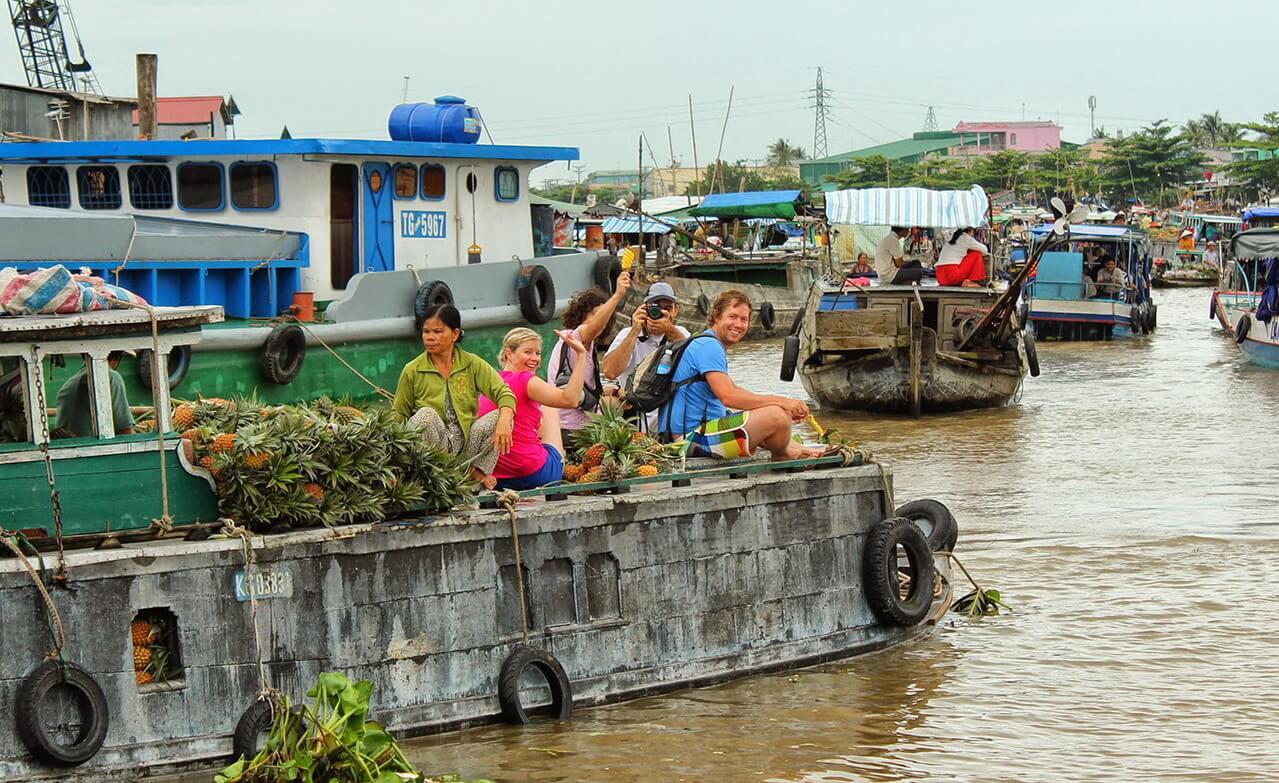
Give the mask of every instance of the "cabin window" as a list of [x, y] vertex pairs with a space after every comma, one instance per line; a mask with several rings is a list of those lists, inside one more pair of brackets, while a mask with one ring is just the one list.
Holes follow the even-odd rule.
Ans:
[[237, 210], [272, 210], [278, 206], [277, 191], [276, 168], [274, 164], [267, 162], [233, 163], [230, 168], [231, 203]]
[[177, 168], [178, 186], [178, 203], [183, 210], [196, 211], [215, 211], [223, 208], [222, 165], [215, 163], [183, 163]]
[[519, 185], [519, 174], [516, 168], [502, 165], [495, 170], [495, 193], [497, 201], [512, 202], [518, 199], [520, 190]]
[[410, 164], [396, 164], [394, 171], [395, 195], [396, 199], [411, 199], [416, 196], [418, 187], [417, 178], [417, 168]]
[[168, 209], [173, 207], [172, 179], [169, 167], [162, 165], [133, 165], [128, 168], [127, 173], [131, 206], [137, 210]]
[[80, 207], [87, 210], [119, 209], [122, 205], [119, 171], [114, 166], [80, 166], [77, 170], [77, 185]]
[[421, 198], [429, 200], [442, 200], [446, 194], [446, 175], [444, 166], [433, 164], [428, 164], [421, 167]]
[[33, 206], [69, 209], [71, 204], [68, 173], [65, 168], [58, 166], [34, 166], [27, 169], [28, 203]]
[[478, 178], [474, 171], [469, 171], [465, 179], [467, 193], [473, 194], [478, 190]]

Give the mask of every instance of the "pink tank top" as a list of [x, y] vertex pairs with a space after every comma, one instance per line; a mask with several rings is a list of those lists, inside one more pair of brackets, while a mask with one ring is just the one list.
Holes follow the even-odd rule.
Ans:
[[[538, 434], [543, 414], [540, 404], [528, 398], [528, 385], [534, 374], [528, 372], [500, 371], [500, 375], [510, 388], [517, 400], [513, 428], [513, 443], [511, 451], [499, 457], [494, 473], [498, 479], [523, 477], [536, 472], [542, 468], [548, 456]], [[486, 397], [481, 396], [478, 408], [478, 416], [482, 416], [496, 408], [493, 402]]]

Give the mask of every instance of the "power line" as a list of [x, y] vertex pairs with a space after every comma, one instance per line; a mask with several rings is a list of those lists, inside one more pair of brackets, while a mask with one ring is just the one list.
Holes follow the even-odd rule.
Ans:
[[813, 153], [815, 160], [828, 157], [826, 123], [830, 116], [830, 110], [828, 104], [831, 98], [831, 91], [824, 87], [822, 67], [817, 67], [816, 87], [808, 92], [812, 102], [811, 107], [815, 109], [815, 119]]

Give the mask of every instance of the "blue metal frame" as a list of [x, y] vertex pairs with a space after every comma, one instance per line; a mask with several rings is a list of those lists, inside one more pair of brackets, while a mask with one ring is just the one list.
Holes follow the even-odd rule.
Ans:
[[[29, 167], [26, 173], [26, 179], [28, 190], [28, 204], [42, 207], [64, 209], [70, 209], [72, 204], [70, 176], [65, 166], [56, 165], [52, 166], [41, 165]], [[32, 186], [33, 175], [49, 178], [44, 172], [46, 168], [52, 173], [60, 173], [62, 189], [61, 194], [51, 191], [39, 193], [39, 201], [33, 200], [33, 195], [36, 191]], [[48, 201], [49, 197], [59, 195], [64, 196], [55, 203]], [[53, 176], [49, 182], [57, 178]]]
[[[522, 190], [520, 180], [519, 170], [515, 167], [511, 166], [497, 166], [494, 170], [494, 196], [497, 201], [507, 203], [512, 203], [518, 201]], [[515, 180], [515, 196], [508, 198], [501, 196], [501, 185], [502, 175], [509, 172], [514, 175]]]
[[[156, 210], [171, 209], [175, 206], [176, 200], [174, 189], [173, 171], [166, 164], [148, 163], [128, 164], [125, 171], [125, 179], [128, 186], [130, 207], [136, 210]], [[163, 195], [165, 199], [159, 199], [159, 191], [147, 192], [134, 187], [134, 169], [157, 169], [164, 172], [164, 178], [167, 183], [167, 190]], [[148, 180], [154, 180], [153, 175], [145, 175]]]
[[[282, 155], [346, 155], [367, 157], [473, 159], [527, 161], [577, 161], [580, 156], [579, 149], [571, 147], [497, 145], [345, 139], [236, 139], [200, 141], [198, 155], [205, 156], [267, 157]], [[124, 140], [120, 141], [48, 142], [7, 143], [0, 146], [0, 160], [35, 163], [73, 159], [89, 161], [124, 158], [136, 163], [146, 158], [186, 157], [193, 154], [192, 144], [184, 141], [158, 140]]]
[[[231, 206], [235, 211], [244, 212], [266, 212], [278, 210], [281, 201], [280, 190], [280, 183], [277, 166], [274, 162], [262, 160], [244, 160], [232, 162], [229, 166], [227, 172], [227, 191], [230, 195], [229, 201]], [[232, 182], [235, 168], [245, 166], [258, 166], [261, 165], [271, 168], [274, 185], [274, 202], [268, 207], [242, 207], [234, 204], [234, 188]]]
[[[391, 171], [392, 199], [399, 201], [409, 201], [416, 200], [420, 187], [420, 172], [417, 165], [409, 163], [400, 162], [393, 165]], [[411, 168], [414, 172], [414, 191], [411, 195], [403, 196], [399, 194], [397, 185], [398, 181], [398, 171], [403, 168]]]
[[[77, 199], [80, 209], [90, 211], [117, 210], [123, 207], [123, 195], [119, 169], [113, 164], [85, 164], [77, 166], [75, 174]], [[105, 173], [104, 182], [104, 189], [102, 195], [91, 195], [86, 199], [84, 187], [87, 176], [83, 173], [87, 169], [98, 170]], [[106, 186], [114, 180], [114, 192], [107, 190]]]
[[[198, 212], [205, 213], [216, 212], [224, 210], [227, 202], [226, 191], [227, 186], [225, 167], [221, 162], [213, 161], [186, 161], [177, 165], [175, 173], [175, 203], [180, 210], [187, 212]], [[188, 166], [212, 166], [218, 168], [219, 190], [219, 205], [214, 208], [199, 208], [187, 207], [182, 204], [181, 171]]]
[[[423, 163], [419, 170], [419, 195], [422, 200], [431, 201], [442, 201], [447, 198], [448, 188], [448, 180], [447, 167], [440, 164], [432, 163]], [[444, 192], [438, 196], [428, 195], [425, 190], [425, 174], [428, 169], [438, 169], [444, 174], [445, 182]]]

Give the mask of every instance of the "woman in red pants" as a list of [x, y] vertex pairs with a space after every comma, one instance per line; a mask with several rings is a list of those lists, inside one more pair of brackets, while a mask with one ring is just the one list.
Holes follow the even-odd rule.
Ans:
[[973, 237], [973, 228], [957, 229], [948, 242], [943, 245], [935, 266], [936, 277], [939, 285], [946, 286], [979, 287], [987, 280], [985, 257], [989, 252], [988, 248]]

